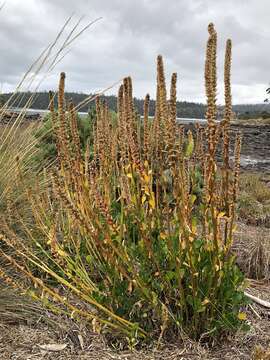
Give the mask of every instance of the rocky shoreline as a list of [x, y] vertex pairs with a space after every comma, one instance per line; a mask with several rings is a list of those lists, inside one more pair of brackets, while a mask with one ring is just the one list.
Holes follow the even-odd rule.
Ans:
[[[241, 166], [242, 170], [255, 171], [262, 172], [270, 175], [270, 124], [264, 124], [260, 125], [256, 124], [250, 124], [232, 123], [230, 127], [231, 139], [234, 139], [237, 133], [241, 133], [243, 137], [242, 138], [241, 161]], [[183, 125], [187, 130], [189, 129], [195, 131], [195, 122], [190, 122], [188, 123], [184, 122], [179, 124]], [[230, 156], [233, 160], [233, 140], [232, 142], [230, 152]], [[205, 124], [201, 122], [200, 125], [205, 126]]]
[[[0, 125], [7, 125], [11, 123], [15, 122], [18, 117], [19, 113], [17, 112], [7, 112], [3, 114], [1, 114], [0, 119]], [[22, 122], [25, 123], [41, 120], [41, 115], [37, 113], [35, 114], [24, 114], [22, 118]]]
[[266, 172], [270, 173], [270, 125], [251, 125], [231, 124], [231, 131], [234, 133], [241, 132], [243, 137], [242, 139], [241, 160], [241, 166], [247, 169], [252, 170]]
[[[240, 132], [243, 136], [242, 140], [241, 159], [241, 167], [243, 170], [263, 172], [270, 175], [270, 124], [249, 124], [237, 122], [232, 123], [230, 128], [231, 134], [231, 138], [234, 139], [235, 135]], [[0, 125], [6, 125], [16, 120], [18, 113], [10, 112], [0, 118]], [[36, 122], [42, 119], [42, 115], [37, 113], [33, 114], [25, 114], [22, 123]], [[196, 120], [189, 122], [185, 120], [178, 122], [187, 129], [195, 130]], [[230, 156], [233, 158], [233, 144], [231, 144]], [[199, 121], [200, 125], [205, 127], [206, 122]]]

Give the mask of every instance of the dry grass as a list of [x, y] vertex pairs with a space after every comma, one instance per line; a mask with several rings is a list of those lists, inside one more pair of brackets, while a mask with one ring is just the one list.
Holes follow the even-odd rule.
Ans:
[[242, 223], [239, 223], [235, 234], [236, 236], [235, 243], [233, 248], [235, 252], [236, 250], [238, 260], [237, 261], [241, 269], [247, 277], [254, 279], [269, 279], [270, 273], [270, 237], [269, 228], [260, 227], [256, 226], [248, 226]]
[[253, 225], [257, 225], [269, 227], [270, 225], [270, 187], [264, 182], [262, 178], [259, 174], [249, 173], [243, 173], [240, 178], [240, 194], [238, 202], [238, 215], [240, 220], [249, 224]]

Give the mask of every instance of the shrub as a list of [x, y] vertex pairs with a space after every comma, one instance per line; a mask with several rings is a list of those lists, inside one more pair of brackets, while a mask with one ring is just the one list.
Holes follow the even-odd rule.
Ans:
[[[131, 78], [125, 78], [119, 90], [117, 119], [113, 118], [106, 105], [97, 100], [96, 105], [97, 120], [93, 132], [93, 142], [87, 141], [86, 151], [82, 154], [75, 110], [71, 104], [67, 113], [64, 107], [65, 74], [61, 74], [59, 86], [57, 115], [52, 108], [52, 118], [58, 156], [59, 168], [44, 176], [48, 186], [45, 192], [35, 188], [28, 192], [33, 214], [33, 224], [25, 227], [26, 238], [31, 239], [30, 243], [8, 232], [2, 234], [1, 241], [16, 252], [14, 258], [1, 250], [2, 256], [35, 285], [30, 293], [56, 311], [56, 303], [62, 304], [71, 316], [91, 320], [94, 329], [115, 336], [126, 335], [131, 346], [144, 337], [148, 340], [169, 336], [178, 336], [183, 332], [196, 339], [213, 337], [218, 334], [235, 331], [240, 327], [246, 315], [239, 311], [245, 303], [243, 288], [243, 278], [230, 251], [233, 239], [236, 200], [239, 174], [241, 137], [236, 137], [234, 169], [230, 171], [229, 160], [229, 126], [232, 113], [231, 108], [230, 76], [231, 42], [227, 41], [225, 68], [225, 92], [226, 108], [224, 121], [219, 125], [216, 121], [216, 50], [217, 34], [210, 23], [206, 57], [205, 76], [207, 100], [207, 116], [208, 126], [205, 133], [198, 125], [195, 139], [191, 132], [186, 133], [176, 123], [176, 74], [172, 74], [169, 100], [167, 94], [162, 56], [157, 57], [157, 93], [155, 118], [152, 122], [148, 117], [149, 95], [145, 99], [143, 125], [136, 115], [133, 102]], [[222, 176], [217, 176], [216, 147], [223, 131], [223, 157]], [[56, 285], [65, 290], [61, 296], [55, 289]]]

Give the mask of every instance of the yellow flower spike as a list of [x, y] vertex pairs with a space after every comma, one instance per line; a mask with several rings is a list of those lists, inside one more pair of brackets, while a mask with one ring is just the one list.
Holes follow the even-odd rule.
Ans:
[[160, 233], [160, 238], [164, 240], [166, 239], [166, 234], [164, 233]]

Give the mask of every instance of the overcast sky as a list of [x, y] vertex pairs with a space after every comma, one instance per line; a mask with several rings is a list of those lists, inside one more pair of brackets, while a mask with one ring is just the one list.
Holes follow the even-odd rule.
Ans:
[[[270, 27], [269, 23], [270, 9], [269, 0], [6, 0], [3, 8], [0, 13], [0, 83], [2, 92], [11, 91], [18, 83], [24, 73], [45, 48], [51, 43], [70, 14], [75, 13], [70, 30], [81, 15], [85, 16], [82, 26], [98, 17], [103, 17], [70, 46], [70, 51], [42, 83], [41, 89], [56, 89], [59, 71], [65, 71], [67, 75], [67, 89], [71, 91], [90, 92], [107, 87], [130, 74], [134, 80], [134, 95], [142, 98], [148, 91], [153, 98], [155, 92], [155, 59], [158, 54], [162, 54], [165, 61], [167, 80], [173, 71], [178, 72], [178, 100], [205, 102], [203, 77], [205, 46], [207, 35], [207, 26], [209, 22], [214, 22], [218, 33], [219, 103], [223, 103], [222, 70], [226, 38], [231, 38], [233, 43], [233, 62], [232, 67], [233, 103], [261, 103], [265, 97], [265, 89], [270, 80], [269, 66], [270, 52]], [[116, 87], [108, 92], [117, 93]]]

